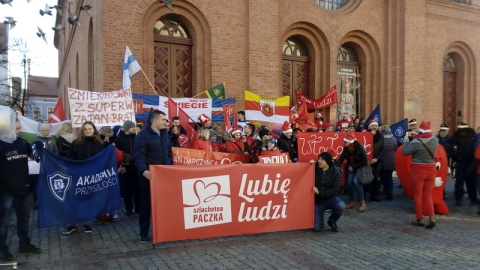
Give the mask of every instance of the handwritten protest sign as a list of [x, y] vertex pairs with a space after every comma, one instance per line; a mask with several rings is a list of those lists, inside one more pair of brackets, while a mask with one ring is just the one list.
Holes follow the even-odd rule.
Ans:
[[[329, 148], [334, 149], [337, 155], [332, 158], [338, 159], [343, 151], [344, 144], [343, 140], [347, 133], [343, 132], [337, 132], [333, 133], [297, 133], [298, 156], [299, 162], [307, 162], [310, 160], [317, 160], [319, 154], [328, 150]], [[373, 134], [370, 132], [356, 132], [355, 134], [357, 141], [365, 147], [369, 161], [373, 156]]]
[[71, 117], [73, 127], [80, 127], [84, 121], [92, 121], [96, 127], [107, 126], [122, 125], [127, 120], [135, 121], [134, 107], [133, 107], [131, 90], [128, 88], [116, 91], [106, 92], [93, 92], [69, 88], [68, 93]]

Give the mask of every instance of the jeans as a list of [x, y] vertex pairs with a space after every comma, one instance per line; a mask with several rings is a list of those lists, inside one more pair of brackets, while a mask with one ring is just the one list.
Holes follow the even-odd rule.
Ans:
[[333, 222], [337, 222], [345, 209], [345, 204], [340, 198], [336, 197], [332, 197], [325, 202], [320, 204], [315, 204], [314, 219], [314, 229], [318, 231], [319, 230], [323, 230], [324, 224], [324, 214], [325, 210], [329, 209], [333, 210], [329, 218], [329, 221]]
[[357, 171], [351, 172], [347, 170], [347, 178], [349, 190], [348, 188], [349, 197], [349, 201], [351, 202], [355, 200], [355, 194], [357, 198], [360, 202], [365, 200], [364, 195], [363, 185], [359, 182], [356, 172]]
[[32, 192], [21, 194], [0, 194], [0, 251], [8, 250], [7, 239], [7, 233], [12, 209], [15, 209], [17, 220], [17, 234], [20, 240], [19, 245], [21, 246], [25, 245], [30, 244], [30, 239], [28, 235], [30, 212], [33, 206], [33, 197]]
[[383, 182], [384, 188], [384, 189], [386, 192], [388, 197], [391, 198], [393, 197], [393, 170], [383, 170], [381, 174], [381, 178]]
[[139, 221], [140, 237], [148, 237], [149, 232], [150, 228], [151, 216], [151, 204], [150, 185], [150, 181], [143, 176], [139, 176], [140, 188], [140, 204]]

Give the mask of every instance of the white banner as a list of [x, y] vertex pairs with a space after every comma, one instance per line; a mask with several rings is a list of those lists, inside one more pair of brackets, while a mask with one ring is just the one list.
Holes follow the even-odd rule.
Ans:
[[130, 88], [109, 92], [93, 92], [68, 88], [68, 93], [70, 108], [71, 119], [73, 127], [79, 127], [86, 121], [92, 121], [96, 127], [122, 125], [127, 120], [135, 121], [134, 107], [132, 101], [132, 94]]
[[[198, 121], [197, 119], [201, 114], [205, 114], [211, 118], [212, 118], [212, 99], [200, 98], [172, 98], [177, 105], [184, 110], [186, 114], [190, 116], [194, 121]], [[168, 97], [160, 96], [160, 101], [158, 109], [166, 113], [169, 120], [172, 116], [168, 116]]]

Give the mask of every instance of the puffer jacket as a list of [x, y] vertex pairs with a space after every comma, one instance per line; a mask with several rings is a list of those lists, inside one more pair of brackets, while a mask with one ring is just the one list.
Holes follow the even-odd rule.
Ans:
[[338, 169], [334, 166], [330, 167], [327, 171], [323, 171], [318, 165], [315, 165], [315, 186], [320, 193], [315, 195], [315, 204], [319, 204], [324, 203], [330, 199], [338, 194], [340, 190], [340, 173]]

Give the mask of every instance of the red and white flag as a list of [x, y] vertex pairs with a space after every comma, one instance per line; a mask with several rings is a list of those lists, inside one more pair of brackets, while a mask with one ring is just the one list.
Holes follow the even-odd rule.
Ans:
[[180, 124], [185, 128], [187, 132], [186, 137], [187, 135], [188, 141], [185, 143], [189, 146], [187, 148], [191, 147], [193, 143], [196, 139], [198, 137], [198, 133], [197, 133], [189, 122], [190, 118], [188, 114], [186, 114], [184, 110], [179, 106], [177, 104], [174, 100], [169, 97], [168, 98], [168, 114], [170, 118], [177, 116], [180, 118]]
[[66, 115], [64, 110], [62, 98], [58, 98], [58, 100], [53, 110], [53, 111], [48, 120], [48, 123], [56, 123], [61, 122], [66, 120]]

